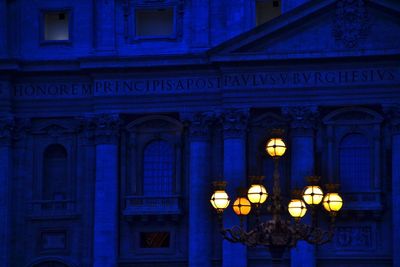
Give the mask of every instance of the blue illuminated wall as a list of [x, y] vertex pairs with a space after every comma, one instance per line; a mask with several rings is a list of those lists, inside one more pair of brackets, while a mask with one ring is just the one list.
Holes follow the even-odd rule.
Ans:
[[[216, 216], [209, 202], [212, 191], [211, 183], [222, 178], [228, 181], [228, 192], [233, 200], [237, 187], [249, 185], [251, 175], [264, 175], [267, 189], [272, 190], [273, 165], [263, 149], [272, 129], [283, 129], [288, 150], [280, 165], [283, 196], [290, 197], [291, 188], [305, 186], [305, 176], [320, 175], [324, 182], [340, 182], [345, 207], [337, 219], [335, 235], [330, 243], [317, 248], [301, 243], [293, 250], [285, 252], [282, 265], [295, 267], [400, 266], [400, 197], [400, 66], [400, 2], [385, 0], [279, 0], [139, 0], [57, 1], [0, 0], [0, 267], [130, 267], [137, 266], [244, 267], [271, 266], [271, 257], [265, 248], [247, 248], [221, 240]], [[263, 7], [276, 8], [281, 15], [257, 26], [257, 11]], [[240, 222], [229, 207], [224, 217], [226, 228]], [[58, 25], [64, 25], [63, 35], [50, 38], [45, 34]], [[319, 218], [320, 225], [326, 226], [328, 218], [322, 213]], [[50, 17], [56, 24], [47, 24]]]

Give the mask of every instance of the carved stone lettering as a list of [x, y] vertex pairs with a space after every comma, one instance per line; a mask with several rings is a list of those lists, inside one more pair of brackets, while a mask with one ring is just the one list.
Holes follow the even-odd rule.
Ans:
[[258, 88], [263, 89], [289, 87], [295, 87], [302, 88], [342, 86], [346, 85], [381, 84], [400, 83], [400, 74], [398, 69], [367, 69], [320, 71], [284, 71], [242, 72], [225, 74], [219, 77], [215, 76], [189, 77], [177, 77], [153, 79], [140, 78], [134, 79], [118, 79], [96, 80], [93, 84], [87, 83], [33, 83], [18, 83], [13, 86], [13, 97], [17, 99], [46, 98], [50, 99], [57, 98], [83, 98], [95, 96], [103, 97], [108, 96], [151, 95], [176, 94], [188, 94], [200, 92], [217, 92], [222, 89], [249, 89]]

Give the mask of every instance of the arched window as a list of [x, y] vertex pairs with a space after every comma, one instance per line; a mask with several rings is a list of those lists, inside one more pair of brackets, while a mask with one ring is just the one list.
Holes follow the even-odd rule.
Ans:
[[67, 267], [69, 266], [61, 262], [57, 261], [47, 261], [45, 262], [39, 263], [34, 265], [33, 267]]
[[67, 152], [65, 148], [61, 145], [58, 144], [48, 145], [44, 152], [43, 167], [43, 199], [48, 200], [63, 200], [67, 198], [68, 182], [67, 156]]
[[363, 134], [354, 133], [346, 136], [341, 140], [339, 151], [339, 172], [341, 185], [343, 191], [349, 191], [349, 190], [361, 192], [369, 191], [371, 188], [371, 148], [368, 140]]
[[174, 150], [172, 146], [167, 142], [163, 140], [156, 140], [151, 142], [146, 146], [144, 150], [143, 167], [143, 191], [144, 195], [149, 196], [159, 196], [172, 195], [173, 191], [174, 163]]

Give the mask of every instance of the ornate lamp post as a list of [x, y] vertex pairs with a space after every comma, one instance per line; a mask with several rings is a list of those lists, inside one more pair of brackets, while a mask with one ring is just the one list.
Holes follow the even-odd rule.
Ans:
[[[320, 245], [331, 241], [334, 233], [335, 218], [338, 211], [342, 208], [343, 202], [341, 196], [335, 191], [339, 188], [337, 184], [326, 184], [326, 195], [318, 184], [321, 177], [314, 176], [306, 177], [309, 185], [305, 187], [303, 191], [299, 190], [293, 190], [293, 198], [289, 201], [284, 201], [281, 195], [279, 167], [279, 160], [284, 154], [286, 150], [286, 146], [281, 137], [274, 137], [269, 140], [266, 146], [266, 152], [274, 159], [273, 189], [270, 197], [262, 182], [264, 178], [263, 176], [251, 176], [251, 184], [246, 195], [242, 188], [238, 196], [233, 205], [233, 211], [242, 219], [240, 224], [227, 229], [223, 225], [223, 213], [228, 206], [230, 202], [228, 194], [225, 192], [226, 182], [220, 181], [213, 183], [215, 192], [211, 198], [211, 202], [218, 215], [220, 226], [220, 231], [224, 239], [234, 243], [241, 243], [249, 247], [264, 246], [269, 250], [274, 261], [281, 259], [285, 250], [295, 246], [299, 240], [303, 240], [313, 244]], [[321, 204], [330, 216], [330, 224], [329, 229], [325, 230], [317, 226], [317, 217], [316, 210]], [[255, 216], [256, 220], [255, 226], [252, 229], [248, 230], [243, 227], [243, 217], [248, 216]], [[301, 218], [305, 216], [307, 210], [310, 210], [312, 220], [310, 224], [300, 222]], [[260, 215], [264, 209], [273, 216], [271, 219], [266, 221], [261, 221]], [[293, 221], [289, 220], [291, 215]]]

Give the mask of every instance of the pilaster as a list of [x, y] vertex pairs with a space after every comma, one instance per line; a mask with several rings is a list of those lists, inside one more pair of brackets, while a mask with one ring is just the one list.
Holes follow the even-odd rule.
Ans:
[[11, 118], [5, 118], [0, 120], [0, 190], [0, 263], [0, 267], [8, 267], [10, 263], [11, 231], [11, 195], [12, 183], [11, 185], [12, 177], [12, 152], [11, 148], [12, 138], [12, 133], [14, 126], [14, 120]]
[[94, 1], [95, 19], [95, 30], [94, 28], [95, 36], [95, 46], [96, 52], [100, 53], [109, 54], [114, 53], [116, 48], [116, 36], [115, 13], [115, 0], [100, 0]]
[[399, 196], [400, 188], [400, 104], [393, 104], [384, 107], [384, 111], [389, 125], [392, 137], [392, 148], [391, 146], [392, 154], [392, 180], [391, 188], [392, 194], [392, 222], [393, 226], [392, 233], [392, 248], [393, 266], [400, 266], [400, 256], [398, 252], [400, 251], [400, 245], [398, 241], [400, 240], [400, 215], [399, 211], [400, 207], [400, 194]]
[[0, 58], [6, 58], [8, 53], [7, 52], [7, 24], [8, 26], [7, 19], [7, 1], [5, 0], [0, 0]]
[[[313, 106], [299, 106], [297, 107], [287, 107], [283, 108], [282, 112], [291, 119], [291, 143], [290, 147], [291, 155], [291, 184], [292, 188], [299, 187], [303, 187], [305, 184], [305, 177], [307, 176], [314, 175], [315, 155], [315, 144], [314, 135], [317, 118], [318, 116], [317, 107]], [[316, 254], [314, 246], [303, 241], [300, 241], [295, 248], [291, 249], [291, 267], [316, 267]]]
[[94, 262], [93, 267], [113, 267], [117, 266], [118, 252], [118, 134], [120, 122], [119, 116], [115, 114], [111, 115], [103, 115], [94, 116], [93, 121], [95, 125], [96, 153], [96, 170], [95, 193], [94, 228], [94, 248], [93, 252]]
[[[246, 186], [246, 138], [249, 115], [249, 110], [227, 110], [221, 115], [224, 138], [224, 177], [228, 184], [227, 192], [232, 199], [236, 196], [237, 188]], [[239, 267], [243, 267], [247, 266], [247, 248], [241, 244], [234, 244], [224, 240], [223, 243], [223, 267], [229, 267], [234, 266]], [[241, 224], [239, 218], [230, 210], [224, 214], [225, 227], [230, 227]]]
[[209, 113], [197, 113], [188, 115], [187, 114], [185, 119], [189, 128], [190, 151], [189, 188], [189, 267], [211, 267], [213, 253], [211, 233], [212, 235], [212, 214], [209, 202], [211, 183], [210, 160], [210, 126], [213, 121], [213, 116]]

